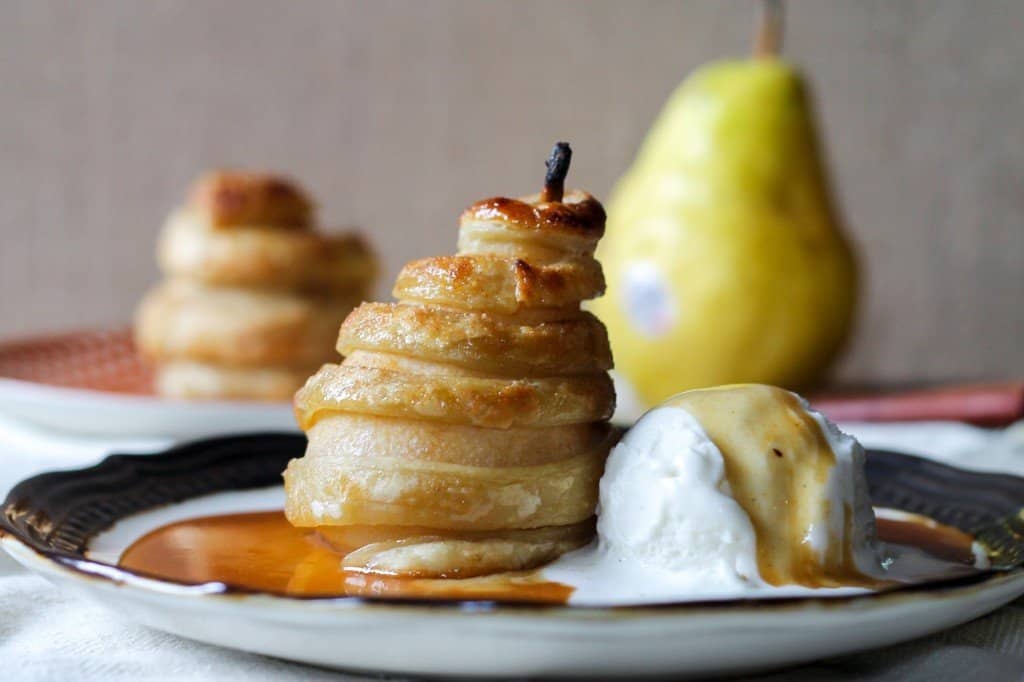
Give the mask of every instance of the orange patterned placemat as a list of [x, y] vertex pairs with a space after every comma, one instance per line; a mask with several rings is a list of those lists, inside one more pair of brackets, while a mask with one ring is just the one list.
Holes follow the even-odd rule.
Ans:
[[108, 331], [88, 330], [61, 333], [5, 342], [0, 342], [0, 378], [9, 378], [53, 386], [148, 396], [154, 395], [152, 372], [136, 351], [129, 328]]

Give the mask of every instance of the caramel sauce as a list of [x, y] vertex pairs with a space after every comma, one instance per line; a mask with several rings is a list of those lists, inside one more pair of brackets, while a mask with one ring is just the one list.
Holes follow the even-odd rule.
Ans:
[[849, 540], [854, 525], [853, 510], [846, 504], [843, 510], [844, 538], [830, 538], [823, 558], [805, 538], [812, 528], [829, 518], [831, 510], [828, 489], [829, 476], [836, 462], [835, 456], [819, 425], [792, 393], [775, 387], [756, 385], [741, 385], [693, 391], [678, 396], [668, 404], [683, 408], [695, 417], [723, 455], [727, 478], [734, 498], [749, 516], [756, 534], [758, 569], [765, 581], [773, 585], [796, 584], [812, 587], [836, 587], [844, 585], [880, 586], [860, 573], [855, 563]]
[[170, 524], [154, 530], [136, 541], [123, 553], [119, 565], [126, 569], [184, 583], [220, 582], [247, 589], [297, 596], [388, 596], [398, 598], [494, 600], [564, 604], [573, 590], [564, 584], [543, 581], [533, 572], [510, 573], [464, 579], [420, 579], [364, 573], [341, 568], [342, 557], [365, 544], [365, 537], [358, 533], [352, 533], [352, 547], [340, 546], [338, 536], [328, 542], [313, 529], [293, 527], [280, 511], [202, 517]]
[[[387, 596], [398, 598], [493, 600], [564, 604], [574, 590], [570, 586], [541, 579], [536, 571], [504, 574], [464, 579], [419, 579], [363, 573], [341, 568], [342, 557], [366, 541], [368, 535], [356, 532], [351, 533], [352, 547], [339, 546], [339, 536], [328, 541], [313, 530], [293, 527], [279, 511], [210, 516], [177, 522], [159, 528], [138, 539], [124, 552], [118, 565], [129, 570], [189, 584], [220, 582], [247, 589], [302, 597]], [[879, 539], [884, 542], [915, 547], [938, 558], [969, 565], [974, 564], [971, 536], [923, 517], [908, 516], [900, 519], [878, 518]], [[375, 537], [379, 531], [368, 529], [367, 533]]]
[[974, 537], [956, 528], [938, 523], [926, 517], [908, 514], [903, 518], [890, 518], [880, 517], [876, 518], [876, 525], [879, 538], [891, 544], [915, 547], [934, 557], [955, 563], [970, 565], [975, 564]]

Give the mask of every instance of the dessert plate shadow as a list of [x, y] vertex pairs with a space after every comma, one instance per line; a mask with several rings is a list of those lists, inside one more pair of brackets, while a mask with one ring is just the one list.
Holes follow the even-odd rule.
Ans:
[[8, 495], [0, 522], [0, 544], [23, 565], [58, 584], [90, 596], [139, 623], [199, 641], [307, 663], [352, 670], [427, 675], [519, 676], [672, 675], [693, 677], [759, 671], [887, 645], [926, 635], [974, 619], [1024, 594], [1024, 478], [968, 472], [898, 453], [870, 451], [867, 469], [874, 504], [932, 517], [977, 536], [998, 570], [881, 593], [852, 596], [715, 601], [609, 608], [516, 604], [486, 601], [443, 601], [346, 598], [296, 598], [219, 583], [185, 584], [127, 571], [115, 565], [120, 552], [150, 529], [185, 517], [266, 509], [281, 504], [280, 473], [289, 459], [304, 452], [305, 438], [288, 434], [259, 434], [198, 441], [155, 455], [113, 455], [94, 467], [39, 475], [20, 483]]
[[81, 330], [0, 343], [0, 411], [36, 425], [61, 432], [92, 436], [191, 438], [264, 429], [297, 430], [291, 406], [288, 402], [224, 401], [178, 401], [162, 398], [154, 393], [152, 372], [135, 351], [130, 329], [107, 330]]

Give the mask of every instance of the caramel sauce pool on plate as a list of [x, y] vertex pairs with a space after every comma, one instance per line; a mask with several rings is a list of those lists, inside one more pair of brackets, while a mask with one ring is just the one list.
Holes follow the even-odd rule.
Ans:
[[[389, 596], [404, 598], [495, 600], [564, 604], [574, 589], [567, 585], [542, 580], [535, 571], [457, 580], [405, 578], [343, 570], [340, 565], [342, 555], [357, 548], [330, 547], [313, 529], [293, 527], [279, 511], [206, 516], [165, 525], [136, 540], [122, 555], [119, 564], [123, 569], [184, 583], [220, 582], [253, 590], [304, 597]], [[959, 563], [973, 564], [972, 537], [957, 530], [923, 519], [878, 519], [878, 534], [881, 541], [917, 547], [938, 558]]]
[[540, 580], [534, 572], [509, 573], [461, 580], [421, 579], [364, 573], [341, 569], [342, 556], [360, 547], [332, 547], [312, 529], [292, 527], [281, 511], [210, 516], [182, 521], [158, 528], [137, 540], [122, 554], [119, 564], [122, 568], [185, 583], [221, 582], [254, 590], [298, 596], [385, 596], [417, 598], [523, 601], [564, 604], [573, 590], [570, 586]]

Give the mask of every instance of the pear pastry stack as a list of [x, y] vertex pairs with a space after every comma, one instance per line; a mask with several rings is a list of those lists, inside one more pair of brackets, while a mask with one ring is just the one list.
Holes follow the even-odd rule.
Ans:
[[171, 215], [161, 235], [157, 258], [167, 279], [147, 295], [139, 307], [136, 322], [136, 342], [141, 352], [156, 363], [156, 391], [170, 397], [287, 400], [321, 364], [336, 358], [333, 348], [338, 325], [353, 308], [369, 296], [377, 265], [365, 242], [357, 234], [323, 235], [314, 230], [313, 205], [301, 190], [282, 178], [260, 174], [217, 171], [199, 180], [187, 205]]
[[607, 422], [614, 408], [614, 391], [607, 371], [613, 366], [606, 333], [598, 318], [580, 310], [580, 302], [603, 294], [603, 274], [592, 253], [604, 230], [605, 214], [599, 202], [583, 191], [562, 192], [562, 184], [571, 153], [561, 142], [551, 157], [544, 193], [520, 199], [494, 198], [471, 205], [461, 216], [457, 254], [410, 262], [399, 274], [393, 291], [398, 303], [364, 303], [344, 320], [337, 343], [344, 362], [325, 366], [295, 395], [297, 419], [310, 440], [304, 457], [291, 462], [285, 474], [287, 518], [298, 527], [316, 527], [324, 539], [345, 551], [344, 566], [354, 570], [420, 577], [467, 577], [537, 566], [591, 540], [598, 482], [614, 436]]

